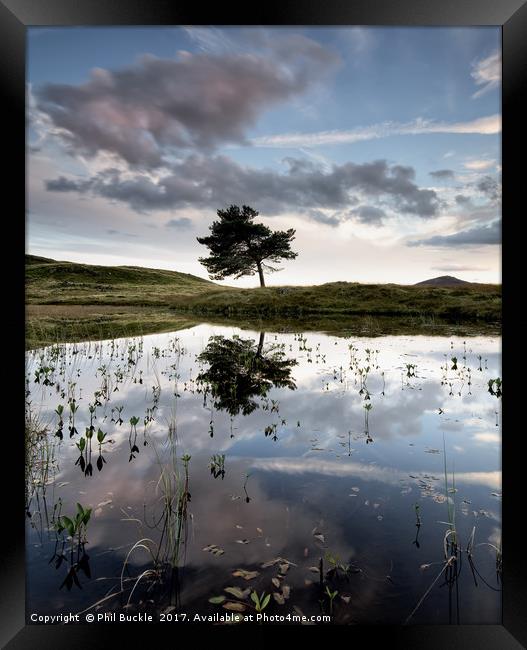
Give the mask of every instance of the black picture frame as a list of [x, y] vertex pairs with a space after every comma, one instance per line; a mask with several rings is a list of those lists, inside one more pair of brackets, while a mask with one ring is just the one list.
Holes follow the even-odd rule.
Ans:
[[[526, 108], [521, 100], [522, 74], [527, 67], [527, 2], [522, 0], [351, 0], [346, 3], [335, 0], [298, 0], [294, 3], [270, 1], [248, 8], [217, 4], [206, 9], [170, 0], [0, 0], [0, 89], [10, 117], [7, 131], [9, 159], [4, 187], [12, 197], [10, 220], [16, 222], [3, 246], [15, 253], [14, 272], [4, 283], [11, 293], [9, 318], [13, 372], [10, 378], [21, 394], [24, 372], [21, 358], [24, 345], [24, 275], [21, 251], [25, 243], [24, 223], [20, 216], [25, 210], [25, 80], [26, 28], [32, 26], [103, 25], [341, 25], [458, 26], [501, 25], [503, 41], [502, 141], [504, 240], [509, 238], [507, 221], [517, 210], [524, 165], [514, 165], [514, 151], [522, 146]], [[505, 398], [503, 458], [503, 535], [504, 561], [502, 625], [461, 626], [355, 627], [347, 633], [347, 643], [382, 643], [380, 636], [388, 635], [390, 646], [429, 648], [486, 648], [513, 649], [527, 646], [527, 600], [522, 568], [525, 563], [522, 536], [514, 533], [522, 518], [517, 511], [521, 504], [514, 491], [523, 489], [519, 480], [516, 484], [513, 458], [519, 451], [505, 440], [513, 434], [524, 435], [521, 429], [509, 428], [514, 414], [507, 412], [515, 397]], [[23, 436], [16, 442], [19, 428], [13, 423], [15, 442], [9, 442], [9, 462], [14, 468], [4, 521], [9, 522], [2, 537], [0, 607], [0, 643], [5, 649], [112, 647], [116, 642], [133, 648], [150, 642], [159, 629], [148, 624], [124, 625], [25, 625], [25, 577], [23, 486]], [[336, 629], [295, 626], [287, 628], [246, 629], [254, 640], [293, 631], [297, 643], [304, 633], [315, 642], [313, 635], [326, 639]], [[215, 641], [226, 640], [225, 634], [239, 634], [239, 627], [213, 629]], [[507, 341], [512, 335], [512, 322], [508, 324], [505, 307], [505, 375], [507, 366]], [[181, 638], [181, 627], [163, 630], [175, 640]], [[505, 264], [502, 277], [507, 280], [508, 272]], [[192, 635], [196, 639], [198, 632], [193, 626]], [[22, 413], [21, 397], [16, 397]]]

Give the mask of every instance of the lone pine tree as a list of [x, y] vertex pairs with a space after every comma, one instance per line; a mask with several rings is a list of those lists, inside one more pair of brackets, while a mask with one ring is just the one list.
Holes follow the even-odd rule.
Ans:
[[284, 259], [294, 259], [299, 254], [291, 250], [290, 243], [294, 238], [295, 230], [273, 231], [263, 224], [253, 222], [259, 213], [245, 204], [241, 209], [235, 205], [231, 205], [228, 209], [216, 211], [220, 220], [213, 222], [209, 229], [212, 233], [207, 237], [197, 237], [198, 242], [208, 247], [210, 251], [209, 257], [198, 259], [207, 269], [212, 279], [221, 280], [229, 276], [240, 277], [258, 272], [261, 287], [265, 287], [264, 271], [274, 272], [280, 269], [269, 265]]

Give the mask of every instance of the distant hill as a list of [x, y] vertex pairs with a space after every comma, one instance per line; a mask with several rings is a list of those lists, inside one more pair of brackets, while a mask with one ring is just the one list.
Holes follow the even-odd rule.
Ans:
[[462, 285], [469, 285], [474, 284], [463, 280], [462, 280], [453, 276], [445, 276], [441, 276], [430, 279], [420, 282], [416, 283], [415, 286], [421, 286], [442, 287], [440, 286], [448, 287]]

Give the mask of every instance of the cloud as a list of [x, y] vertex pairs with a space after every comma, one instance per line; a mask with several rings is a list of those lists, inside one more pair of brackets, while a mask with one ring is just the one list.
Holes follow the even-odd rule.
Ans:
[[462, 272], [477, 271], [481, 272], [484, 271], [488, 271], [489, 269], [485, 267], [471, 266], [459, 264], [443, 264], [445, 265], [432, 266], [430, 269], [445, 272]]
[[480, 171], [491, 168], [496, 164], [495, 160], [484, 159], [480, 160], [471, 160], [464, 163], [463, 164], [464, 167], [471, 170]]
[[448, 123], [418, 118], [412, 122], [402, 123], [389, 121], [365, 127], [359, 127], [349, 130], [337, 130], [308, 133], [289, 133], [254, 138], [250, 141], [254, 146], [283, 148], [296, 147], [309, 147], [325, 145], [345, 144], [399, 135], [413, 135], [437, 133], [478, 134], [490, 135], [501, 133], [501, 116], [497, 114], [466, 122]]
[[447, 247], [468, 246], [497, 245], [501, 244], [501, 224], [499, 219], [490, 224], [482, 226], [478, 226], [446, 236], [440, 235], [435, 236], [425, 239], [407, 242], [409, 246], [426, 246]]
[[[377, 481], [392, 485], [400, 485], [402, 480], [406, 480], [409, 474], [408, 470], [404, 472], [395, 468], [350, 461], [345, 463], [329, 460], [309, 458], [304, 458], [300, 460], [286, 457], [256, 459], [252, 462], [251, 467], [262, 471], [278, 472], [295, 475], [312, 473], [340, 477], [352, 477], [367, 481]], [[463, 483], [482, 485], [493, 488], [501, 487], [501, 471], [491, 471], [489, 472], [464, 472], [456, 473], [456, 479]], [[419, 473], [418, 469], [414, 471], [415, 475]]]
[[477, 85], [482, 87], [472, 95], [472, 98], [478, 98], [491, 90], [498, 87], [501, 81], [501, 55], [498, 49], [489, 56], [473, 63], [471, 75]]
[[179, 229], [188, 229], [192, 226], [192, 222], [189, 218], [181, 217], [182, 218], [173, 219], [169, 220], [165, 225], [170, 228]]
[[336, 214], [327, 215], [327, 214], [319, 210], [310, 210], [308, 213], [310, 218], [315, 221], [319, 223], [333, 227], [338, 226], [343, 220]]
[[196, 46], [203, 52], [216, 54], [235, 51], [236, 47], [233, 41], [226, 35], [224, 31], [214, 27], [202, 27], [190, 26], [184, 28], [185, 33]]
[[480, 432], [478, 433], [472, 434], [472, 438], [478, 442], [489, 443], [495, 443], [497, 444], [501, 442], [501, 437], [498, 433], [494, 432]]
[[430, 172], [429, 171], [429, 175], [435, 178], [440, 179], [450, 179], [454, 178], [455, 175], [453, 170], [447, 169], [440, 169], [442, 170], [438, 170]]
[[484, 176], [476, 185], [477, 189], [482, 193], [490, 200], [494, 202], [499, 201], [501, 194], [501, 189], [500, 185], [496, 180], [489, 176]]
[[356, 215], [359, 221], [366, 224], [381, 225], [383, 221], [386, 217], [386, 213], [381, 209], [376, 207], [364, 205], [351, 211], [351, 214]]
[[455, 201], [458, 205], [463, 206], [471, 205], [471, 198], [465, 195], [459, 194], [455, 196]]
[[[348, 162], [341, 165], [333, 165], [329, 172], [306, 160], [287, 159], [288, 169], [286, 173], [279, 173], [269, 169], [258, 169], [242, 166], [226, 156], [207, 157], [194, 154], [173, 165], [170, 172], [155, 179], [147, 174], [123, 175], [118, 169], [110, 169], [86, 179], [59, 178], [45, 181], [46, 189], [51, 191], [87, 193], [124, 202], [137, 211], [163, 210], [189, 206], [214, 209], [231, 204], [250, 204], [268, 215], [279, 214], [286, 210], [298, 211], [328, 209], [347, 209], [361, 195], [403, 213], [428, 218], [437, 215], [441, 203], [435, 191], [418, 187], [414, 181], [416, 171], [411, 167], [390, 164], [385, 160], [359, 164]], [[368, 206], [355, 214], [364, 221], [378, 221], [382, 216], [381, 212]]]
[[72, 153], [92, 157], [101, 152], [116, 154], [133, 166], [144, 168], [160, 167], [171, 152], [183, 150], [212, 151], [225, 142], [246, 143], [245, 130], [254, 124], [263, 111], [302, 93], [332, 67], [337, 58], [313, 40], [298, 36], [289, 40], [286, 48], [283, 39], [277, 39], [271, 50], [263, 54], [250, 53], [194, 54], [181, 52], [178, 59], [163, 59], [144, 54], [133, 66], [113, 71], [99, 68], [92, 69], [90, 80], [80, 85], [60, 84], [46, 84], [35, 90], [36, 108], [50, 120], [58, 135]]
[[108, 229], [107, 228], [106, 233], [113, 236], [118, 236], [123, 237], [121, 236], [136, 238], [138, 235], [114, 229]]

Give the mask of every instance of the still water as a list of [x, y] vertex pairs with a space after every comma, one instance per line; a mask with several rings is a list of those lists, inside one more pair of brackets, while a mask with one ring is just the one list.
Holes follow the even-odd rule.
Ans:
[[60, 345], [27, 353], [26, 415], [43, 434], [32, 438], [28, 453], [27, 524], [27, 613], [181, 612], [190, 615], [257, 611], [251, 592], [272, 594], [264, 610], [269, 615], [330, 615], [333, 623], [496, 624], [501, 620], [500, 564], [501, 558], [501, 376], [499, 339], [390, 336], [371, 338], [332, 336], [317, 333], [275, 334], [205, 324], [181, 331], [129, 339]]

